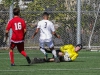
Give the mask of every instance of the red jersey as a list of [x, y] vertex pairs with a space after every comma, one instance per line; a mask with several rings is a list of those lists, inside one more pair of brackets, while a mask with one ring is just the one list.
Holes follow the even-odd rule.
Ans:
[[17, 16], [18, 17], [15, 17], [8, 22], [6, 29], [6, 30], [10, 31], [8, 30], [12, 29], [12, 34], [11, 41], [15, 43], [23, 42], [24, 40], [24, 29], [26, 29], [26, 25], [24, 20], [21, 18]]

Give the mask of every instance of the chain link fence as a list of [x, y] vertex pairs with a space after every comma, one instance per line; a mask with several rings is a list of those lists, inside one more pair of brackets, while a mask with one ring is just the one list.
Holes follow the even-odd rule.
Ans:
[[[54, 40], [55, 47], [59, 47], [58, 48], [62, 45], [67, 44], [72, 44], [76, 45], [76, 41], [77, 19], [77, 0], [45, 0], [36, 0], [32, 1], [28, 4], [29, 3], [25, 3], [26, 0], [24, 2], [25, 7], [27, 4], [27, 8], [22, 8], [21, 11], [21, 17], [26, 21], [27, 27], [27, 32], [25, 40], [25, 48], [39, 48], [39, 34], [36, 35], [34, 39], [31, 39], [32, 36], [36, 28], [38, 21], [42, 20], [42, 14], [44, 11], [48, 11], [46, 12], [50, 13], [50, 20], [53, 22], [56, 29], [56, 31], [61, 37], [61, 39], [58, 39], [53, 36], [53, 40]], [[100, 39], [100, 22], [99, 20], [100, 16], [100, 12], [98, 12], [99, 3], [100, 1], [98, 0], [81, 0], [81, 32], [81, 39], [83, 46], [87, 46], [88, 48], [91, 33], [93, 29], [94, 24], [96, 17], [97, 16], [96, 25], [95, 23], [94, 31], [92, 36], [90, 45], [95, 47], [99, 46], [100, 41], [99, 37]], [[0, 47], [4, 47], [8, 46], [3, 43], [4, 36], [4, 32], [7, 22], [9, 19], [9, 9], [0, 8], [0, 40]], [[98, 15], [97, 15], [97, 11], [98, 13]]]

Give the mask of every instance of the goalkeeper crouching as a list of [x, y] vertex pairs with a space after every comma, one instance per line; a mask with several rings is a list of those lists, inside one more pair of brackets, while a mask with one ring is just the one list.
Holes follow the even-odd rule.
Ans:
[[[60, 50], [56, 50], [56, 52], [59, 58], [60, 62], [66, 62], [73, 61], [78, 57], [78, 53], [82, 48], [82, 44], [78, 44], [75, 46], [71, 44], [69, 44], [67, 45], [62, 46], [61, 45]], [[47, 62], [53, 62], [54, 60], [54, 58], [47, 58], [49, 59], [41, 58], [35, 58], [31, 61], [34, 63], [38, 63]], [[44, 50], [48, 53], [50, 53], [52, 52], [46, 49]]]

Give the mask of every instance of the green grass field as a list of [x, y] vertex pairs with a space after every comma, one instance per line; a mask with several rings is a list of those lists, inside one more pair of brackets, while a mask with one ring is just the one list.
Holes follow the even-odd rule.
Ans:
[[[73, 62], [62, 62], [58, 63], [52, 62], [44, 63], [34, 64], [29, 66], [27, 63], [26, 59], [21, 55], [17, 52], [17, 50], [14, 51], [15, 55], [15, 62], [16, 66], [10, 66], [9, 56], [8, 52], [10, 51], [6, 50], [0, 50], [0, 75], [100, 75], [100, 52], [94, 52], [83, 50], [79, 52], [79, 55], [77, 59]], [[27, 54], [29, 55], [31, 59], [34, 57], [43, 57], [43, 54], [38, 50], [26, 50]]]

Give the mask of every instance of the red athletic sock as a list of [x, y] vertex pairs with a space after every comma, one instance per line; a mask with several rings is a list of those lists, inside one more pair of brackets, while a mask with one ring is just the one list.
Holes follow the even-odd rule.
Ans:
[[14, 55], [13, 51], [10, 51], [9, 54], [11, 64], [14, 64]]
[[25, 57], [27, 56], [26, 52], [24, 51], [19, 52]]

